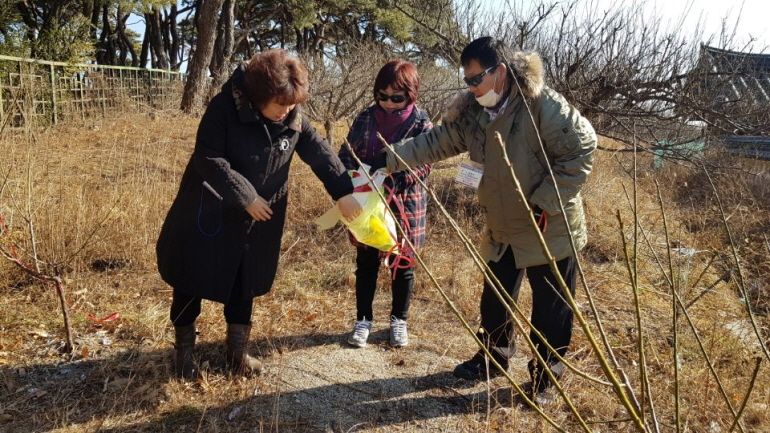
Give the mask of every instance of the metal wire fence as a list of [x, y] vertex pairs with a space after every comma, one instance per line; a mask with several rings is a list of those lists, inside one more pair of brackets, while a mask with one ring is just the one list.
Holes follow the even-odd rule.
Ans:
[[17, 128], [27, 126], [43, 126], [57, 123], [66, 119], [84, 119], [95, 116], [103, 116], [112, 111], [177, 108], [184, 83], [184, 74], [172, 71], [91, 64], [73, 64], [0, 55], [0, 127]]

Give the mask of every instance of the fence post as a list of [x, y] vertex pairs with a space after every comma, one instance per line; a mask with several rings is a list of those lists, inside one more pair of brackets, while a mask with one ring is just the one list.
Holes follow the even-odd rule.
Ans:
[[82, 120], [85, 120], [85, 112], [86, 108], [85, 104], [84, 89], [83, 82], [85, 77], [85, 73], [81, 74], [77, 74], [78, 78], [78, 84], [80, 101], [81, 109], [81, 116]]
[[50, 63], [49, 67], [49, 71], [51, 88], [52, 114], [52, 122], [55, 126], [58, 122], [57, 113], [57, 97], [56, 92], [57, 94], [56, 83], [56, 73], [54, 65]]
[[16, 101], [16, 107], [12, 107], [12, 109], [19, 109], [20, 111], [18, 114], [24, 121], [25, 126], [28, 121], [27, 115], [28, 96], [24, 90], [24, 80], [23, 67], [22, 62], [18, 61], [19, 81], [19, 86], [17, 90], [18, 94], [14, 98]]
[[[125, 108], [126, 104], [126, 99], [125, 84], [123, 81], [123, 69], [118, 69], [118, 98], [120, 98], [120, 102], [121, 108]], [[131, 98], [130, 94], [128, 97]]]
[[107, 96], [106, 93], [107, 83], [106, 70], [102, 69], [100, 73], [101, 78], [100, 81], [100, 85], [97, 91], [97, 95], [100, 95], [100, 99], [102, 111], [102, 116], [106, 118], [106, 100]]
[[153, 72], [151, 69], [149, 72], [149, 85], [147, 91], [147, 96], [149, 103], [151, 107], [155, 108], [154, 99], [154, 79]]
[[3, 93], [4, 91], [2, 80], [2, 78], [0, 75], [0, 126], [5, 124], [4, 117], [5, 112], [4, 111]]
[[141, 102], [144, 97], [144, 90], [141, 89], [145, 86], [139, 84], [145, 83], [140, 78], [140, 73], [145, 71], [134, 71], [134, 88], [131, 94], [133, 103], [137, 106], [135, 107], [140, 107]]

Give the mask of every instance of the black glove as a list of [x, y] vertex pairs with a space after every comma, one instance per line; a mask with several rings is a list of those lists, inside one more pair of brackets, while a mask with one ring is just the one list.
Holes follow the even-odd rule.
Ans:
[[533, 215], [538, 227], [542, 233], [546, 233], [548, 221], [548, 216], [547, 212], [542, 209], [538, 206], [534, 204], [533, 210], [532, 208]]
[[370, 167], [371, 165], [370, 172], [372, 173], [378, 169], [383, 168], [387, 166], [387, 156], [384, 149], [380, 152], [369, 162]]

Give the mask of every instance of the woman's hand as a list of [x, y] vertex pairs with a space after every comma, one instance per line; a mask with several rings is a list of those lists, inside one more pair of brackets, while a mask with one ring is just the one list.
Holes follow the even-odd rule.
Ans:
[[347, 194], [349, 195], [344, 196], [337, 201], [337, 205], [341, 213], [343, 218], [347, 221], [351, 221], [361, 214], [362, 209], [360, 205], [356, 199], [351, 194]]
[[259, 221], [266, 221], [270, 219], [272, 215], [272, 211], [269, 205], [261, 196], [257, 195], [257, 197], [250, 205], [246, 207], [246, 211], [254, 220]]

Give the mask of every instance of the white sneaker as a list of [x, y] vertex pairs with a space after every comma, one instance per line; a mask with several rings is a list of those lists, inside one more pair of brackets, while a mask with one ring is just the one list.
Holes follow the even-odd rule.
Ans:
[[400, 347], [407, 346], [408, 344], [407, 322], [394, 316], [391, 316], [390, 323], [390, 345], [393, 347]]
[[350, 345], [361, 348], [365, 347], [367, 344], [367, 340], [371, 330], [372, 326], [372, 321], [367, 320], [358, 320], [355, 322], [353, 330], [347, 340]]

